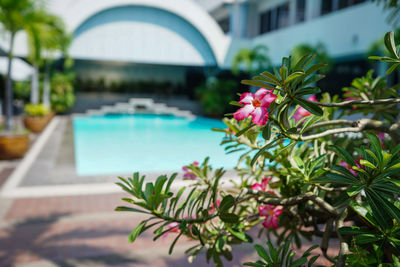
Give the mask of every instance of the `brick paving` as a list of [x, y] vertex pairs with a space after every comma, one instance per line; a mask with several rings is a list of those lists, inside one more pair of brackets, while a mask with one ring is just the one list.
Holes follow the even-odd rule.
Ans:
[[[87, 196], [15, 199], [3, 219], [3, 227], [0, 227], [0, 266], [14, 266], [38, 262], [39, 266], [42, 261], [49, 262], [57, 266], [72, 265], [67, 261], [75, 261], [72, 266], [107, 266], [111, 265], [126, 266], [173, 266], [179, 262], [179, 266], [208, 266], [201, 255], [195, 265], [188, 265], [185, 257], [182, 252], [190, 246], [191, 242], [184, 238], [179, 241], [176, 249], [177, 255], [166, 257], [169, 245], [173, 240], [172, 234], [166, 238], [161, 238], [154, 244], [151, 233], [145, 233], [132, 244], [127, 241], [128, 236], [131, 231], [144, 217], [141, 215], [112, 212], [116, 205], [121, 204], [120, 194]], [[242, 257], [238, 257], [236, 265], [239, 266]]]
[[[193, 264], [189, 264], [183, 252], [194, 243], [183, 238], [179, 241], [172, 256], [168, 256], [168, 249], [174, 237], [174, 233], [153, 243], [153, 236], [151, 232], [146, 232], [132, 244], [127, 241], [128, 236], [131, 231], [144, 217], [140, 214], [112, 211], [115, 207], [123, 203], [120, 199], [124, 194], [109, 194], [107, 195], [73, 196], [65, 197], [29, 198], [13, 200], [0, 225], [0, 266], [46, 266], [89, 266], [213, 266], [206, 263], [204, 255], [200, 255]], [[240, 247], [234, 248], [234, 262], [227, 262], [226, 266], [237, 266], [249, 259], [257, 259], [251, 244]], [[321, 258], [318, 264], [328, 265], [326, 261]], [[259, 243], [266, 242], [258, 240]]]

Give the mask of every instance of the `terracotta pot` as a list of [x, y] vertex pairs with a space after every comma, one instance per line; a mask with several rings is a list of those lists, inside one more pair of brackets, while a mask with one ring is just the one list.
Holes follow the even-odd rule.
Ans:
[[26, 152], [29, 148], [29, 136], [27, 135], [17, 135], [15, 136], [0, 136], [0, 159], [11, 159], [22, 158]]
[[48, 115], [42, 117], [32, 116], [25, 116], [23, 120], [25, 127], [34, 133], [39, 133], [43, 131], [49, 120], [48, 117]]
[[55, 114], [54, 110], [53, 112], [52, 110], [50, 113], [46, 115], [47, 120], [47, 124], [48, 123], [54, 118]]

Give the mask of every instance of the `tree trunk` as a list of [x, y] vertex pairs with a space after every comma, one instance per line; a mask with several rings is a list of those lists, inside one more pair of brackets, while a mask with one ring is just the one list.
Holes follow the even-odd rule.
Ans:
[[45, 64], [45, 72], [43, 90], [43, 97], [42, 101], [45, 106], [50, 107], [50, 66], [48, 62], [46, 63]]
[[5, 93], [4, 101], [6, 120], [5, 122], [6, 130], [11, 130], [13, 126], [13, 84], [11, 75], [12, 71], [12, 70], [13, 49], [15, 33], [11, 33], [10, 42], [10, 46], [8, 54], [8, 62], [7, 77]]
[[39, 74], [38, 65], [39, 64], [35, 63], [33, 65], [33, 70], [31, 84], [31, 91], [30, 100], [31, 104], [38, 104], [39, 102]]

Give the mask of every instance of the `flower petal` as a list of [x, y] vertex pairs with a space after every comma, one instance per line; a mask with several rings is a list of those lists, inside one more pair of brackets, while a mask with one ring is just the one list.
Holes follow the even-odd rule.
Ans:
[[255, 98], [261, 100], [264, 96], [270, 92], [272, 91], [270, 90], [268, 90], [264, 88], [260, 88], [254, 95]]
[[316, 96], [315, 95], [311, 95], [308, 99], [310, 101], [317, 102]]
[[247, 93], [243, 93], [240, 97], [240, 99], [239, 103], [244, 104], [251, 104], [254, 99], [253, 94], [252, 94], [248, 92]]
[[244, 119], [248, 117], [253, 112], [255, 108], [251, 105], [245, 105], [245, 106], [241, 108], [236, 112], [233, 115], [235, 119], [239, 121]]
[[269, 107], [271, 103], [275, 101], [277, 97], [278, 96], [272, 93], [268, 93], [270, 94], [267, 94], [263, 97], [261, 106], [267, 108]]
[[253, 190], [263, 191], [263, 189], [262, 185], [258, 184], [260, 183], [256, 183], [252, 185], [251, 188]]
[[255, 108], [252, 114], [252, 120], [254, 124], [262, 126], [265, 125], [268, 119], [268, 113], [267, 109], [262, 107], [257, 107], [259, 108]]

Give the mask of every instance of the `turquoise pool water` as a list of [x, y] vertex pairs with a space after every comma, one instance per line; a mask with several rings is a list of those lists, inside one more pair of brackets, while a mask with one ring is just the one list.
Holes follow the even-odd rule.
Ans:
[[211, 128], [226, 128], [222, 121], [199, 117], [192, 121], [185, 118], [161, 115], [138, 115], [114, 115], [83, 117], [75, 117], [73, 121], [74, 130], [75, 159], [78, 176], [117, 174], [128, 174], [138, 171], [143, 173], [180, 171], [182, 166], [197, 160], [201, 163], [205, 157], [210, 156], [210, 162], [214, 168], [223, 167], [230, 170], [234, 167], [239, 155], [235, 154], [226, 155], [222, 146], [219, 145], [224, 135], [223, 133], [211, 131]]

